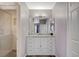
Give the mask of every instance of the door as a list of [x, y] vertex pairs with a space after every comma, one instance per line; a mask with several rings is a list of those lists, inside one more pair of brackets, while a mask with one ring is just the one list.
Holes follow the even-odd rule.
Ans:
[[79, 7], [77, 8], [75, 8], [75, 9], [71, 11], [71, 56], [75, 57], [79, 57]]

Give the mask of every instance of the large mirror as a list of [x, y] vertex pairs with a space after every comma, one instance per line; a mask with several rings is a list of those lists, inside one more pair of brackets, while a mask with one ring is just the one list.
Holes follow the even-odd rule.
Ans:
[[54, 32], [54, 21], [50, 21], [50, 19], [44, 16], [37, 16], [33, 18], [34, 28], [34, 32], [37, 34], [43, 34], [44, 35], [49, 34]]

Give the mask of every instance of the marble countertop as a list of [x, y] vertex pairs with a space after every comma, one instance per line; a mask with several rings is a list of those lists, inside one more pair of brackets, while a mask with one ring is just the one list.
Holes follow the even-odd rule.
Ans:
[[41, 37], [39, 36], [45, 37], [43, 36], [48, 37], [55, 37], [55, 35], [45, 35], [41, 34], [43, 35], [39, 34], [38, 35], [34, 34], [36, 35], [31, 34], [29, 35], [25, 35], [28, 36], [37, 36]]

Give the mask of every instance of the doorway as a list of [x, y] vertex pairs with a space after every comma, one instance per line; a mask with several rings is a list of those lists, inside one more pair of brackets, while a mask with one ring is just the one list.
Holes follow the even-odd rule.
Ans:
[[6, 10], [0, 9], [0, 57], [16, 57], [16, 39], [17, 41], [16, 34], [16, 10]]

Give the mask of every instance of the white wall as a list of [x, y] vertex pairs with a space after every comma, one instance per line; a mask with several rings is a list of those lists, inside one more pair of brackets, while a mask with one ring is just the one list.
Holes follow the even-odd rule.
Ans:
[[[19, 13], [20, 19], [18, 19], [18, 23], [16, 23], [20, 26], [18, 30], [19, 30], [18, 35], [19, 33], [19, 39], [17, 41], [17, 55], [18, 57], [22, 57], [26, 56], [25, 46], [25, 42], [26, 38], [25, 34], [28, 34], [28, 22], [29, 18], [28, 20], [29, 15], [29, 11], [25, 3], [21, 2], [23, 3], [19, 3], [19, 7], [21, 8], [18, 9], [20, 13], [20, 15]], [[20, 21], [20, 22], [19, 23], [19, 21]]]
[[60, 2], [56, 3], [56, 4], [53, 9], [52, 12], [53, 10], [53, 15], [55, 19], [55, 26], [56, 40], [56, 52], [57, 56], [61, 57], [65, 57], [66, 55], [66, 47], [67, 49], [66, 44], [66, 42], [67, 38], [66, 40], [67, 30], [67, 25], [66, 20], [67, 22], [67, 3], [65, 2]]

